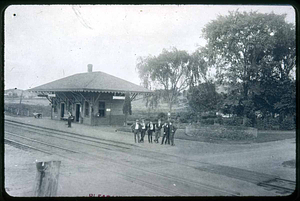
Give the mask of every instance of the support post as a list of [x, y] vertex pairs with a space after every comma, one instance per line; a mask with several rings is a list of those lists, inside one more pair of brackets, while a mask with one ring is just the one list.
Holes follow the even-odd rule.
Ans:
[[35, 196], [42, 197], [52, 197], [57, 195], [58, 183], [59, 172], [61, 161], [50, 161], [46, 162], [38, 162], [36, 163], [37, 171], [35, 183]]

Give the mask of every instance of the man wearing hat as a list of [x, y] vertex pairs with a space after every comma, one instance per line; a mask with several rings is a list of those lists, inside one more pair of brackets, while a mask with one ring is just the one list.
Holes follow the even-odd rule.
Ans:
[[145, 119], [142, 119], [141, 126], [141, 138], [140, 142], [144, 142], [144, 138], [147, 128], [147, 126], [144, 120]]
[[168, 123], [164, 123], [163, 128], [163, 136], [161, 146], [164, 142], [165, 139], [165, 145], [167, 142], [167, 136], [169, 132], [169, 124]]
[[138, 143], [140, 142], [140, 138], [139, 133], [141, 133], [141, 123], [140, 125], [138, 118], [134, 124], [133, 123], [131, 127], [133, 134], [134, 132], [134, 139], [136, 144], [137, 141], [136, 140], [138, 139]]
[[68, 127], [71, 127], [71, 123], [73, 118], [71, 112], [68, 112], [68, 116], [69, 114], [68, 119]]
[[152, 121], [151, 121], [147, 124], [148, 132], [148, 142], [151, 143], [152, 143], [152, 135], [154, 131], [155, 133], [155, 123], [154, 125]]
[[163, 125], [160, 118], [159, 120], [158, 118], [158, 123], [156, 125], [155, 139], [154, 142], [159, 143], [159, 138], [161, 134], [161, 130]]
[[170, 120], [169, 126], [169, 130], [170, 136], [171, 146], [175, 146], [174, 141], [174, 136], [177, 129], [174, 125], [172, 120], [171, 122]]

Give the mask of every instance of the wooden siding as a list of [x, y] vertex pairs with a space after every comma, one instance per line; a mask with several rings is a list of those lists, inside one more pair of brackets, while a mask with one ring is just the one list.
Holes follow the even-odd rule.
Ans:
[[[73, 116], [76, 117], [76, 104], [80, 104], [80, 115], [79, 122], [88, 125], [123, 125], [124, 119], [123, 110], [123, 106], [124, 100], [113, 99], [113, 94], [109, 93], [99, 93], [85, 92], [81, 92], [81, 94], [77, 93], [66, 92], [64, 93], [57, 93], [57, 97], [53, 98], [53, 102], [55, 102], [57, 106], [57, 112], [54, 112], [54, 108], [52, 108], [52, 114], [51, 118], [55, 120], [61, 120], [61, 103], [65, 103], [64, 110], [64, 117], [68, 117], [68, 112], [70, 108]], [[105, 102], [105, 117], [100, 117], [97, 115], [99, 111], [99, 101]], [[86, 109], [85, 101], [89, 102], [89, 114], [87, 117], [85, 114]]]

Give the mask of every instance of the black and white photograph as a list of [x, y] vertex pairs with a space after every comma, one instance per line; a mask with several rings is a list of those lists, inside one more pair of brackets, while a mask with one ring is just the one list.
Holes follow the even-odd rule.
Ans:
[[293, 195], [296, 188], [296, 13], [293, 5], [220, 5], [214, 4], [200, 5], [114, 5], [64, 4], [41, 5], [9, 5], [4, 12], [4, 163], [4, 188], [7, 197], [190, 197], [230, 197], [261, 196], [276, 197]]

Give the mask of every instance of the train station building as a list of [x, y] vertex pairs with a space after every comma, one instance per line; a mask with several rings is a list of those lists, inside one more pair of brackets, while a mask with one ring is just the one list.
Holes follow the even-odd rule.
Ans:
[[76, 74], [48, 83], [31, 89], [29, 91], [38, 93], [39, 95], [47, 98], [52, 106], [51, 109], [51, 119], [56, 120], [63, 120], [67, 118], [70, 111], [74, 117], [74, 122], [90, 125], [122, 125], [124, 121], [123, 106], [126, 92], [129, 92], [132, 101], [139, 94], [151, 95], [152, 91], [140, 86], [100, 71], [95, 72], [91, 71], [93, 66], [89, 63], [88, 68], [88, 72]]

